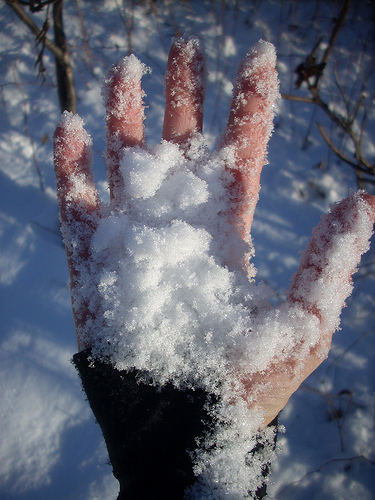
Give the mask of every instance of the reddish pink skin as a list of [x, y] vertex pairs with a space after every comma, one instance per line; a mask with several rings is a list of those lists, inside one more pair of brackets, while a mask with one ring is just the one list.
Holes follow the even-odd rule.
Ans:
[[[255, 390], [259, 389], [258, 397], [256, 402], [251, 401], [250, 405], [259, 408], [264, 414], [264, 425], [270, 423], [287, 403], [292, 394], [296, 391], [301, 384], [325, 359], [320, 353], [324, 350], [328, 353], [331, 344], [333, 332], [322, 328], [319, 344], [310, 349], [309, 357], [301, 361], [299, 357], [299, 346], [295, 346], [295, 350], [290, 353], [288, 360], [281, 360], [275, 359], [267, 371], [262, 374], [258, 374], [243, 380], [247, 393], [243, 395], [244, 399], [249, 399]], [[324, 319], [321, 312], [315, 304], [297, 299], [299, 295], [298, 290], [303, 284], [301, 277], [303, 271], [308, 265], [310, 252], [317, 254], [317, 246], [313, 236], [305, 253], [306, 258], [301, 262], [300, 267], [293, 280], [288, 293], [288, 301], [292, 304], [298, 302], [309, 313], [316, 315], [321, 323]], [[349, 197], [337, 204], [328, 216], [335, 220], [340, 219], [341, 214], [343, 218], [348, 205]], [[362, 197], [368, 204], [368, 214], [371, 221], [375, 224], [375, 197], [364, 193]], [[315, 280], [319, 279], [322, 269], [314, 265], [315, 273]], [[328, 238], [326, 248], [319, 250], [319, 255], [323, 257], [325, 251], [329, 250], [329, 242]], [[350, 282], [355, 269], [350, 269], [345, 279]], [[358, 251], [358, 261], [360, 256]], [[265, 385], [269, 382], [269, 386]]]
[[[120, 159], [119, 149], [112, 148], [114, 138], [119, 141], [122, 147], [129, 147], [142, 146], [144, 143], [143, 109], [135, 108], [124, 105], [119, 116], [114, 116], [107, 108], [107, 128], [106, 137], [107, 149], [106, 147], [108, 161], [107, 172], [110, 190], [111, 199], [114, 198], [115, 189], [114, 188], [116, 183], [122, 183], [121, 176], [117, 175], [121, 157]], [[140, 101], [142, 97], [141, 81], [137, 80], [124, 84], [119, 75], [116, 75], [107, 90], [109, 94], [109, 99], [115, 105], [120, 102], [121, 94], [128, 95], [131, 99], [137, 96]]]
[[[56, 129], [54, 136], [54, 161], [61, 220], [66, 223], [70, 220], [74, 220], [82, 224], [82, 232], [81, 251], [78, 256], [73, 257], [72, 253], [66, 248], [67, 259], [70, 278], [70, 284], [73, 290], [79, 274], [78, 269], [81, 261], [89, 260], [90, 252], [89, 247], [90, 243], [89, 238], [95, 230], [92, 216], [97, 214], [99, 207], [99, 196], [93, 181], [91, 169], [91, 152], [85, 142], [87, 135], [83, 128], [77, 131], [73, 139], [64, 126], [60, 124]], [[87, 320], [88, 316], [88, 310], [77, 310], [72, 306], [77, 339], [77, 344], [80, 351], [90, 346], [80, 339], [79, 332]], [[86, 189], [84, 195], [80, 194], [73, 200], [67, 201], [72, 184], [72, 176], [82, 174], [86, 176]], [[62, 149], [64, 154], [59, 154]]]
[[[250, 123], [235, 124], [236, 119], [256, 113], [262, 114], [264, 107], [264, 98], [257, 94], [253, 85], [245, 81], [239, 91], [244, 93], [247, 97], [243, 106], [231, 110], [225, 135], [224, 146], [247, 141], [247, 145], [239, 148], [237, 156], [237, 167], [241, 169], [242, 165], [251, 165], [251, 170], [235, 170], [235, 183], [232, 187], [238, 193], [237, 200], [238, 204], [233, 215], [233, 223], [240, 225], [244, 235], [250, 231], [255, 205], [254, 200], [258, 196], [260, 177], [265, 158], [268, 139], [265, 134], [266, 121], [254, 129]], [[176, 45], [172, 45], [167, 67], [170, 71], [173, 59], [180, 69], [179, 78], [166, 77], [166, 107], [163, 132], [163, 139], [175, 142], [183, 146], [187, 139], [196, 132], [202, 132], [203, 113], [202, 109], [203, 93], [196, 85], [196, 80], [202, 76], [197, 74], [195, 64], [188, 65], [182, 52]], [[243, 396], [246, 400], [260, 381], [263, 387], [256, 402], [248, 403], [264, 413], [264, 425], [268, 424], [286, 404], [289, 398], [302, 382], [323, 361], [317, 354], [319, 346], [311, 350], [310, 357], [303, 366], [301, 377], [295, 378], [297, 362], [292, 352], [289, 361], [274, 360], [267, 373], [256, 375], [244, 381], [248, 393]], [[76, 210], [67, 206], [65, 198], [69, 188], [71, 174], [88, 171], [87, 147], [83, 145], [84, 131], [74, 139], [67, 139], [66, 132], [62, 127], [57, 127], [54, 139], [64, 146], [64, 156], [55, 159], [55, 167], [61, 216], [64, 221], [70, 214], [77, 220], [84, 223], [86, 214], [96, 213], [100, 201], [97, 192], [88, 174], [88, 189], [85, 196], [79, 199], [80, 209]], [[123, 147], [144, 146], [143, 115], [140, 110], [124, 109], [122, 114], [127, 117], [126, 123], [111, 115], [107, 121], [107, 151], [111, 161], [108, 176], [112, 192], [119, 165], [118, 151], [112, 151], [110, 145], [113, 136], [119, 137]], [[133, 85], [125, 87], [120, 80], [114, 79], [113, 87], [140, 97], [142, 91], [140, 81], [135, 81]], [[369, 217], [375, 222], [375, 197], [364, 194], [363, 198], [369, 205]], [[74, 262], [68, 252], [68, 264], [73, 286], [79, 262]], [[85, 322], [86, 311], [74, 311], [77, 330]], [[274, 67], [268, 67], [258, 73], [257, 78], [267, 81], [270, 74], [276, 71]], [[299, 287], [298, 272], [289, 292], [289, 301], [294, 302], [295, 289]], [[332, 336], [332, 332], [322, 332], [322, 345], [330, 346]], [[173, 106], [173, 100], [182, 96], [185, 104], [179, 107]], [[310, 304], [305, 304], [306, 309], [319, 317], [320, 313]], [[89, 258], [89, 240], [80, 259]], [[252, 147], [256, 144], [261, 153], [254, 157]], [[79, 350], [89, 347], [78, 340]], [[264, 389], [264, 382], [270, 382], [268, 388]], [[197, 52], [196, 59], [201, 58], [202, 54]], [[345, 207], [345, 199], [341, 205]]]
[[[183, 41], [181, 42], [172, 44], [169, 54], [167, 66], [166, 85], [166, 102], [163, 131], [162, 136], [164, 140], [171, 141], [182, 144], [192, 136], [196, 132], [202, 133], [203, 119], [203, 105], [204, 95], [198, 83], [204, 77], [202, 64], [203, 54], [196, 50], [195, 59], [190, 63], [184, 52], [184, 48], [189, 41]], [[174, 63], [179, 66], [179, 74], [173, 72]], [[179, 101], [184, 103], [176, 107], [175, 103]]]

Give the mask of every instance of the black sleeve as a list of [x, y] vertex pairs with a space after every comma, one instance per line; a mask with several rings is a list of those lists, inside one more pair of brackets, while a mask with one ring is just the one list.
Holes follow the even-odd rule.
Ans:
[[[144, 382], [143, 373], [136, 370], [128, 371], [119, 371], [111, 365], [94, 359], [89, 349], [74, 355], [73, 362], [79, 373], [83, 387], [94, 415], [103, 433], [114, 474], [120, 484], [120, 492], [117, 500], [133, 500], [184, 499], [184, 490], [197, 480], [193, 473], [189, 452], [196, 448], [195, 438], [201, 435], [210, 428], [211, 419], [205, 408], [208, 395], [203, 389], [191, 389], [179, 390], [170, 383], [159, 389]], [[257, 493], [256, 498], [262, 498], [265, 494], [265, 485]], [[268, 475], [268, 463], [263, 469]], [[255, 448], [252, 453], [257, 453]]]

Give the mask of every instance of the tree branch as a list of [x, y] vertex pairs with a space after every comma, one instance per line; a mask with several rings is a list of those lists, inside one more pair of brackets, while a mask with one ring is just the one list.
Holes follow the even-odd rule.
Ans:
[[[336, 40], [339, 32], [342, 26], [349, 11], [351, 0], [345, 0], [344, 4], [341, 10], [335, 26], [332, 31], [327, 49], [326, 50], [322, 59], [321, 63], [325, 66], [328, 60], [330, 53], [332, 50]], [[317, 74], [314, 85], [316, 87], [322, 74]]]
[[[35, 36], [37, 38], [38, 38], [42, 30], [38, 27], [30, 17], [19, 4], [18, 0], [4, 0], [7, 5], [13, 10], [20, 19], [29, 29]], [[65, 62], [65, 55], [63, 51], [49, 39], [46, 37], [44, 41], [46, 47], [51, 51], [53, 55], [63, 63]]]
[[322, 137], [327, 144], [334, 153], [343, 161], [352, 167], [356, 170], [369, 174], [371, 174], [371, 166], [370, 168], [366, 168], [359, 165], [348, 158], [334, 145], [321, 124], [317, 123], [317, 126]]
[[67, 110], [76, 113], [76, 99], [73, 70], [71, 65], [69, 53], [67, 47], [63, 26], [62, 10], [63, 0], [46, 0], [43, 2], [37, 2], [37, 10], [48, 4], [53, 4], [53, 20], [54, 26], [55, 42], [52, 42], [46, 35], [46, 31], [39, 28], [21, 6], [18, 0], [4, 0], [9, 7], [13, 10], [20, 19], [43, 45], [41, 53], [38, 58], [37, 63], [41, 64], [44, 47], [46, 47], [55, 57], [58, 92], [61, 111]]
[[316, 104], [316, 103], [315, 99], [308, 97], [294, 95], [288, 94], [281, 94], [282, 99], [296, 101], [300, 102], [304, 102], [312, 104]]
[[73, 70], [71, 66], [69, 54], [67, 50], [66, 41], [63, 25], [63, 15], [62, 17], [63, 0], [57, 0], [53, 5], [53, 17], [55, 40], [56, 45], [61, 48], [64, 54], [64, 59], [61, 63], [60, 59], [56, 58], [56, 73], [58, 85], [58, 92], [61, 110], [62, 111], [67, 110], [76, 113], [76, 95], [75, 90]]

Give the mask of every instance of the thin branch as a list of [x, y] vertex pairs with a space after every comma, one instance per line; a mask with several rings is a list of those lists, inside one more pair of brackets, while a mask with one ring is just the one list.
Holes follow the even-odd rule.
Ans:
[[322, 137], [326, 143], [335, 154], [343, 161], [352, 167], [357, 170], [357, 169], [362, 171], [367, 172], [367, 170], [360, 167], [354, 162], [348, 158], [333, 144], [331, 140], [328, 136], [323, 127], [320, 123], [317, 123], [317, 126], [320, 133]]
[[369, 174], [370, 175], [375, 175], [375, 167], [368, 164], [362, 159], [356, 158], [359, 162], [365, 165], [365, 166], [360, 165], [354, 162], [345, 156], [332, 142], [325, 131], [321, 124], [317, 123], [317, 126], [322, 137], [333, 152], [343, 161], [352, 167], [357, 171]]
[[39, 70], [39, 75], [41, 75], [43, 80], [43, 85], [45, 82], [45, 75], [46, 69], [43, 62], [44, 51], [46, 47], [45, 40], [46, 42], [47, 35], [49, 28], [49, 21], [48, 10], [47, 13], [42, 29], [39, 34], [37, 38], [37, 42], [36, 46], [41, 45], [41, 48], [34, 66], [38, 66]]
[[[6, 4], [13, 10], [20, 19], [30, 30], [35, 36], [37, 38], [39, 37], [42, 30], [38, 27], [20, 5], [18, 0], [5, 0]], [[48, 38], [45, 36], [44, 43], [45, 45], [62, 64], [66, 64], [64, 52]]]
[[5, 0], [6, 4], [13, 10], [20, 19], [30, 30], [35, 36], [37, 41], [42, 43], [42, 49], [37, 60], [39, 67], [43, 70], [42, 60], [43, 52], [45, 47], [50, 50], [55, 57], [55, 61], [57, 80], [57, 85], [61, 111], [67, 110], [76, 113], [76, 100], [73, 69], [71, 64], [63, 27], [63, 18], [62, 14], [63, 4], [63, 0], [54, 0], [50, 2], [53, 6], [53, 20], [55, 41], [53, 43], [46, 35], [48, 25], [45, 24], [41, 31], [39, 28], [20, 5], [18, 0]]
[[289, 94], [281, 94], [282, 99], [294, 101], [310, 103], [311, 104], [316, 104], [316, 103], [315, 99], [310, 97], [306, 97]]
[[[341, 10], [338, 18], [334, 28], [331, 34], [328, 46], [323, 56], [322, 60], [320, 64], [325, 66], [327, 63], [330, 54], [336, 41], [338, 35], [340, 30], [343, 25], [350, 8], [351, 0], [346, 0]], [[322, 73], [316, 75], [314, 86], [317, 87], [320, 78]]]
[[362, 155], [361, 150], [361, 140], [357, 137], [352, 128], [352, 124], [350, 121], [334, 112], [330, 108], [320, 97], [319, 91], [317, 87], [310, 86], [309, 89], [313, 97], [307, 97], [284, 94], [282, 94], [282, 98], [317, 105], [324, 111], [335, 124], [348, 135], [354, 144], [356, 163], [349, 159], [334, 146], [320, 124], [318, 124], [319, 131], [327, 144], [335, 154], [347, 164], [356, 169], [357, 172], [364, 172], [371, 176], [375, 175], [375, 167], [368, 162]]
[[32, 153], [32, 158], [33, 164], [39, 179], [39, 186], [43, 194], [45, 191], [45, 185], [44, 180], [43, 173], [40, 167], [37, 157], [37, 152], [35, 143], [30, 132], [27, 108], [27, 100], [25, 95], [22, 89], [22, 85], [20, 84], [17, 70], [12, 65], [11, 70], [14, 76], [14, 84], [21, 96], [22, 102], [22, 109], [24, 121], [24, 128], [25, 134], [28, 138], [30, 142]]
[[93, 56], [90, 48], [89, 43], [88, 35], [86, 29], [85, 22], [82, 10], [80, 5], [80, 1], [78, 0], [74, 0], [75, 5], [77, 12], [82, 36], [84, 52], [86, 56], [86, 61], [88, 64], [91, 72], [93, 72], [94, 65], [93, 62]]

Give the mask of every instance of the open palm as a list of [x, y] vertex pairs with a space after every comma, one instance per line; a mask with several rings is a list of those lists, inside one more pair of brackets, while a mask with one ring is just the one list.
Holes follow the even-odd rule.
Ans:
[[[375, 216], [375, 198], [364, 194], [354, 194], [333, 207], [315, 230], [290, 286], [286, 302], [271, 309], [268, 291], [252, 282], [255, 272], [248, 262], [252, 252], [250, 229], [258, 196], [261, 171], [265, 161], [267, 144], [272, 132], [275, 103], [279, 95], [275, 51], [271, 44], [259, 41], [238, 68], [227, 127], [216, 152], [209, 153], [202, 138], [203, 104], [205, 89], [204, 56], [198, 39], [176, 39], [171, 47], [166, 77], [166, 105], [162, 144], [148, 151], [145, 144], [143, 94], [140, 81], [146, 69], [133, 55], [123, 59], [108, 72], [103, 92], [107, 113], [107, 146], [106, 153], [111, 202], [105, 207], [100, 200], [92, 176], [91, 142], [78, 117], [64, 113], [55, 133], [55, 166], [62, 224], [70, 273], [74, 316], [79, 350], [89, 348], [109, 359], [120, 368], [150, 369], [152, 377], [161, 383], [171, 378], [175, 383], [190, 384], [200, 380], [206, 389], [232, 391], [226, 400], [240, 400], [257, 415], [257, 429], [262, 428], [274, 419], [300, 384], [327, 357], [333, 332], [338, 328], [340, 311], [351, 290], [351, 277], [368, 245]], [[217, 273], [211, 305], [202, 305], [212, 291], [200, 292], [208, 284], [199, 272], [211, 277]], [[206, 260], [196, 261], [195, 250], [187, 250], [195, 239]], [[150, 312], [158, 296], [160, 300], [159, 311]], [[213, 200], [217, 212], [205, 209]]]

